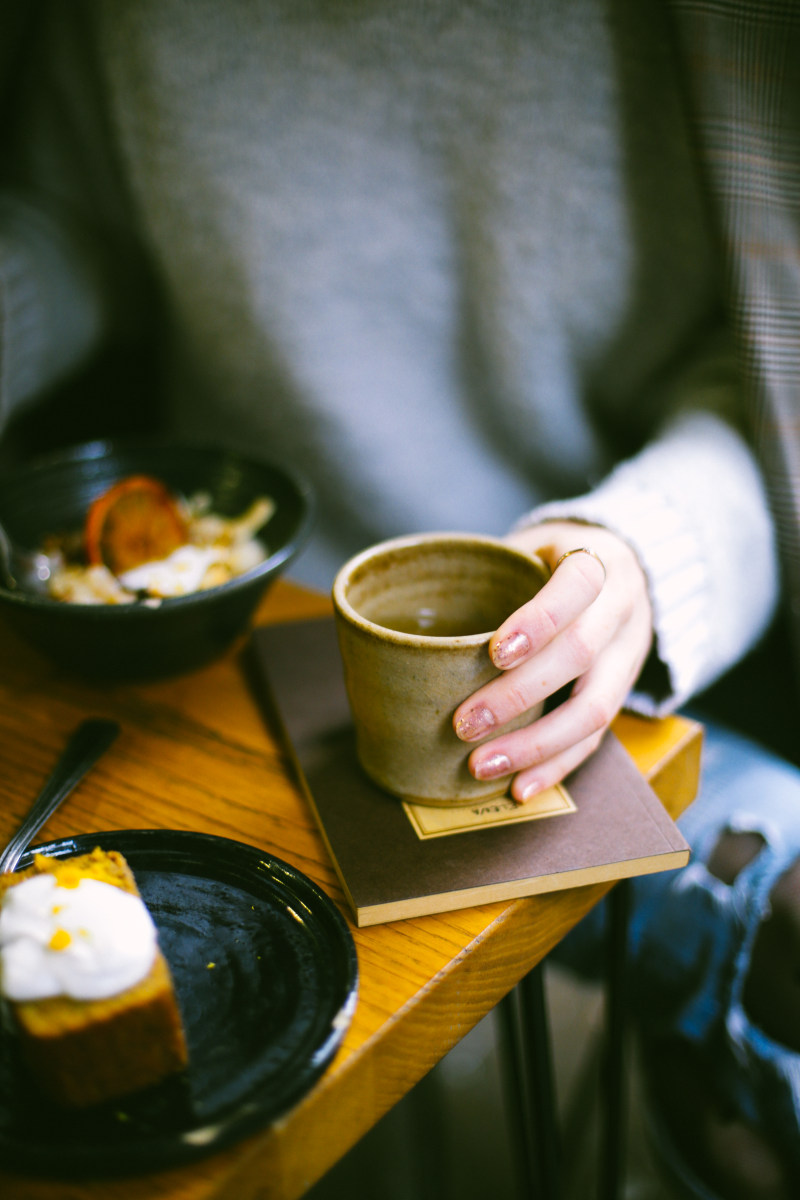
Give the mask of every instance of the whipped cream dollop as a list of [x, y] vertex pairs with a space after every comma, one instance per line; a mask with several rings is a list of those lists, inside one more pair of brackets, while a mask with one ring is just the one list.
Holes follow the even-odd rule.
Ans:
[[84, 878], [74, 887], [59, 886], [54, 875], [41, 873], [7, 889], [0, 913], [0, 989], [9, 1000], [21, 1002], [63, 995], [79, 1000], [95, 1000], [114, 996], [141, 981], [151, 969], [157, 950], [157, 931], [151, 916], [141, 899], [105, 882]]

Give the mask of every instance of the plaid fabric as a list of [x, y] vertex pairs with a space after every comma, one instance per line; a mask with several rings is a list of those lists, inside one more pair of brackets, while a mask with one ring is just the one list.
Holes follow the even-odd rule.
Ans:
[[723, 243], [731, 315], [739, 343], [753, 435], [770, 494], [781, 551], [788, 608], [800, 666], [800, 1], [786, 0], [669, 0], [685, 70], [697, 142]]

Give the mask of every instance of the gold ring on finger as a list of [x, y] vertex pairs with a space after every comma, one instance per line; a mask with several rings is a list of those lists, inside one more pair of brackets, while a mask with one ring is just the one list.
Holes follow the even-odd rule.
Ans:
[[554, 571], [570, 556], [576, 554], [587, 554], [594, 558], [599, 564], [603, 570], [604, 582], [607, 576], [606, 568], [604, 562], [596, 552], [589, 547], [577, 547], [562, 554], [555, 564]]

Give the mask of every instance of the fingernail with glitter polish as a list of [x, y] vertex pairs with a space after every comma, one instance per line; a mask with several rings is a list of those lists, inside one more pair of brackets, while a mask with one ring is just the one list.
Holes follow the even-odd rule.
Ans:
[[527, 784], [522, 791], [518, 801], [518, 803], [525, 803], [534, 798], [542, 789], [541, 784], [537, 782], [532, 782]]
[[512, 769], [511, 760], [504, 754], [498, 753], [474, 764], [472, 771], [474, 776], [479, 780], [487, 780], [510, 773]]
[[476, 739], [491, 730], [497, 724], [493, 713], [486, 706], [480, 706], [470, 710], [456, 722], [455, 730], [459, 738], [468, 741]]
[[510, 667], [523, 658], [530, 652], [530, 641], [524, 633], [517, 632], [508, 636], [495, 646], [491, 654], [492, 659], [495, 665], [502, 668]]

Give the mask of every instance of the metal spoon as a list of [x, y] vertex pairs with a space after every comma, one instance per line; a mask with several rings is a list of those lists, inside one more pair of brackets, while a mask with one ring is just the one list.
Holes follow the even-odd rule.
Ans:
[[42, 593], [47, 593], [47, 581], [50, 577], [54, 564], [50, 558], [40, 551], [35, 551], [18, 546], [10, 538], [4, 527], [0, 523], [0, 582], [9, 591], [21, 590]]
[[83, 721], [70, 738], [52, 773], [27, 816], [0, 856], [0, 874], [12, 872], [29, 843], [48, 819], [115, 739], [120, 729], [116, 721], [98, 718]]

